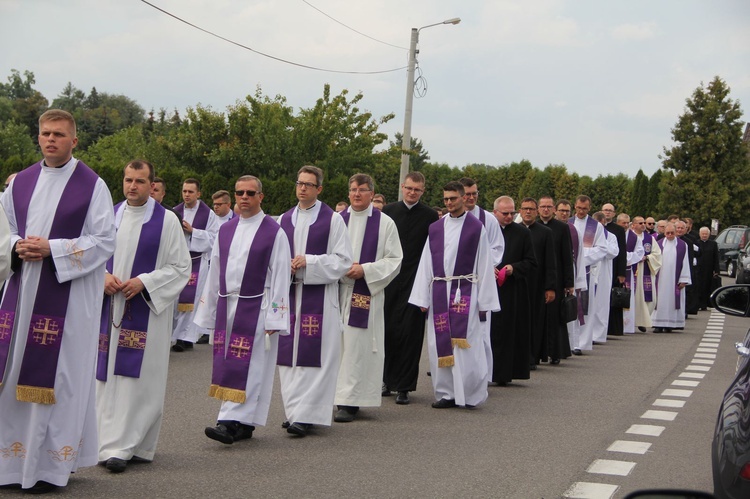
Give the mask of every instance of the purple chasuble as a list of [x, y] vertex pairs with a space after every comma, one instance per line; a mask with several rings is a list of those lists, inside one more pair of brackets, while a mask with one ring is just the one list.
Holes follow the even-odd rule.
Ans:
[[[588, 315], [590, 280], [590, 266], [586, 266], [585, 269], [586, 275], [587, 289], [579, 292], [578, 308], [579, 314], [579, 321], [581, 325], [585, 324], [584, 320], [584, 316]], [[594, 242], [597, 228], [600, 224], [596, 220], [589, 216], [587, 216], [583, 237], [583, 248], [588, 248], [592, 247]], [[575, 228], [574, 224], [576, 217], [572, 217], [568, 220]]]
[[[674, 238], [677, 242], [676, 247], [676, 252], [677, 256], [675, 276], [673, 286], [675, 301], [675, 309], [680, 309], [681, 307], [680, 298], [681, 290], [678, 285], [680, 276], [682, 271], [684, 258], [687, 251], [687, 244], [678, 237]], [[663, 255], [664, 244], [666, 240], [666, 237], [656, 241], [662, 251]], [[662, 273], [660, 272], [657, 276], [657, 289], [660, 284]], [[655, 308], [658, 308], [658, 302], [657, 304]]]
[[[291, 334], [279, 338], [279, 343], [277, 364], [282, 366], [321, 367], [322, 326], [325, 303], [325, 284], [313, 285], [293, 281], [290, 287]], [[316, 255], [326, 254], [328, 249], [328, 243], [332, 218], [335, 212], [322, 202], [317, 219], [309, 228], [308, 233], [305, 254]], [[292, 256], [296, 255], [294, 245], [294, 236], [295, 228], [292, 222], [292, 214], [299, 208], [296, 206], [281, 216], [281, 226], [288, 238]], [[296, 364], [293, 357], [294, 341], [297, 334], [296, 327], [296, 290], [299, 285], [303, 286], [300, 309], [300, 322]]]
[[[71, 282], [58, 283], [51, 256], [43, 259], [38, 288], [33, 307], [25, 349], [18, 379], [16, 396], [19, 401], [48, 404], [55, 404], [54, 387], [70, 292]], [[79, 160], [64, 189], [56, 209], [48, 239], [76, 239], [81, 235], [98, 176]], [[6, 366], [15, 320], [22, 271], [17, 271], [10, 280], [0, 311], [0, 384]], [[41, 163], [36, 163], [19, 173], [15, 180], [12, 194], [19, 237], [26, 238], [26, 227], [29, 204], [42, 169]], [[27, 327], [24, 323], [18, 327]]]
[[[114, 374], [128, 377], [139, 378], [146, 346], [150, 311], [142, 292], [126, 302], [122, 318], [111, 318], [111, 296], [105, 294], [103, 302], [96, 376], [98, 381], [107, 381], [109, 349], [112, 320], [120, 320], [118, 343], [115, 358]], [[131, 278], [154, 271], [160, 246], [165, 210], [159, 203], [154, 203], [154, 209], [150, 220], [142, 225], [130, 275]], [[107, 262], [107, 270], [111, 273], [113, 269], [114, 256]], [[123, 203], [119, 203], [115, 208], [116, 213]]]
[[[190, 251], [192, 266], [189, 281], [183, 289], [178, 299], [178, 312], [188, 312], [193, 311], [196, 292], [200, 268], [202, 257], [202, 253]], [[205, 230], [207, 226], [211, 210], [206, 204], [198, 199], [198, 208], [192, 223], [193, 228], [201, 230]], [[181, 203], [173, 208], [174, 212], [178, 214], [181, 220], [184, 219], [184, 203]]]
[[277, 232], [281, 229], [272, 217], [264, 216], [251, 244], [245, 267], [228, 345], [227, 334], [228, 307], [226, 277], [229, 253], [240, 218], [236, 216], [220, 227], [218, 238], [219, 250], [219, 296], [217, 306], [213, 350], [213, 369], [209, 396], [219, 399], [239, 403], [245, 403], [247, 382], [255, 335], [262, 308], [266, 278]]
[[[349, 317], [348, 325], [354, 327], [367, 329], [368, 325], [371, 299], [371, 293], [364, 277], [356, 280], [354, 284]], [[358, 262], [360, 264], [374, 262], [376, 258], [379, 236], [380, 219], [381, 215], [380, 210], [373, 209], [371, 216], [368, 217], [365, 229], [361, 250]], [[348, 227], [350, 217], [350, 208], [340, 214]]]
[[[467, 211], [460, 235], [454, 268], [452, 276], [446, 276], [444, 265], [445, 241], [445, 219], [429, 226], [429, 242], [432, 259], [433, 271], [432, 296], [433, 320], [438, 358], [438, 367], [449, 367], [454, 365], [453, 346], [464, 348], [471, 347], [466, 341], [471, 300], [472, 283], [466, 279], [451, 279], [450, 293], [447, 293], [447, 281], [439, 278], [473, 275], [483, 224]], [[466, 284], [460, 286], [462, 280]]]

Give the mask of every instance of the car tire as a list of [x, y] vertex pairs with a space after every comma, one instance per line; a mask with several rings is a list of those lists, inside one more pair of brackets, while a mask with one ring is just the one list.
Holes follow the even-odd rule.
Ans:
[[732, 260], [728, 261], [726, 266], [727, 268], [727, 275], [730, 277], [735, 277], [736, 275], [736, 266], [735, 261]]

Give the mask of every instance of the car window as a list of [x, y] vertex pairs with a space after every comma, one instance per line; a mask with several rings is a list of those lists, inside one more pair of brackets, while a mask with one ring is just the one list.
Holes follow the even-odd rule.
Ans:
[[727, 233], [726, 231], [722, 231], [724, 232], [720, 233], [716, 240], [717, 244], [721, 244], [725, 243], [727, 235]]
[[737, 239], [738, 232], [736, 231], [730, 231], [727, 236], [727, 244], [737, 244], [738, 242], [738, 237]]

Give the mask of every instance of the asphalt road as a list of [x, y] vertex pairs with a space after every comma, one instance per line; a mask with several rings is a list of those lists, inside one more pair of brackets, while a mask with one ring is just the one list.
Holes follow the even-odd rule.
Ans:
[[[267, 427], [258, 427], [252, 439], [229, 446], [205, 438], [203, 428], [215, 424], [219, 402], [207, 396], [210, 377], [210, 346], [198, 345], [193, 352], [171, 353], [168, 393], [160, 442], [154, 463], [131, 465], [126, 472], [116, 476], [100, 466], [80, 470], [59, 495], [74, 497], [142, 498], [165, 497], [456, 497], [555, 498], [570, 494], [575, 483], [599, 483], [616, 487], [614, 494], [597, 496], [619, 498], [638, 488], [675, 487], [711, 491], [710, 442], [720, 399], [733, 374], [736, 361], [733, 344], [743, 338], [750, 320], [726, 317], [715, 363], [695, 387], [674, 421], [654, 421], [641, 418], [663, 394], [692, 361], [706, 329], [711, 311], [690, 317], [684, 332], [669, 334], [644, 333], [613, 338], [590, 353], [563, 361], [559, 366], [541, 365], [529, 381], [515, 382], [506, 387], [491, 386], [488, 402], [476, 409], [431, 409], [432, 393], [425, 354], [419, 386], [409, 406], [396, 406], [393, 397], [385, 398], [381, 408], [363, 409], [353, 423], [316, 428], [308, 438], [293, 438], [279, 427], [284, 418], [277, 380]], [[587, 472], [594, 461], [602, 459], [636, 463], [625, 477]], [[619, 439], [651, 443], [643, 455], [606, 450]], [[661, 437], [634, 436], [626, 432], [633, 424], [663, 425]]]

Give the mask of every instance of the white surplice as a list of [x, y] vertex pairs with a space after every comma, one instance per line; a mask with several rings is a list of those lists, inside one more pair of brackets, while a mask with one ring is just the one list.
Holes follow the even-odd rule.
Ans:
[[216, 216], [217, 222], [219, 226], [219, 227], [227, 222], [236, 216], [237, 216], [231, 209], [226, 215], [222, 216]]
[[[280, 228], [276, 234], [266, 274], [261, 309], [254, 336], [246, 388], [246, 403], [222, 401], [217, 421], [234, 421], [253, 426], [265, 426], [270, 405], [278, 348], [278, 334], [289, 335], [289, 322], [290, 250], [288, 238]], [[226, 278], [227, 304], [227, 327], [226, 348], [230, 345], [232, 328], [238, 303], [240, 290], [250, 249], [265, 214], [261, 211], [252, 217], [240, 218], [227, 257]], [[203, 328], [214, 329], [220, 285], [220, 260], [218, 237], [213, 246], [210, 269], [203, 295], [195, 315], [195, 322]], [[269, 348], [266, 349], [266, 331], [279, 331], [269, 336]]]
[[[425, 244], [410, 297], [409, 303], [429, 310], [427, 322], [428, 350], [435, 400], [454, 399], [457, 405], [470, 405], [475, 406], [484, 402], [488, 394], [487, 388], [490, 370], [486, 353], [483, 347], [488, 330], [480, 319], [480, 311], [487, 312], [486, 320], [489, 321], [489, 312], [499, 311], [500, 307], [493, 269], [493, 256], [490, 250], [485, 230], [483, 226], [477, 251], [473, 272], [477, 281], [471, 285], [471, 298], [467, 331], [468, 348], [453, 347], [454, 365], [449, 367], [439, 367], [433, 316], [433, 280], [434, 274], [429, 236]], [[466, 218], [474, 215], [467, 214], [457, 218], [446, 216], [436, 222], [444, 224], [444, 259], [443, 263], [446, 276], [452, 276], [454, 270], [462, 228]], [[450, 281], [446, 287], [446, 301], [450, 299]], [[468, 281], [462, 279], [461, 286], [469, 285]]]
[[[192, 234], [184, 233], [184, 237], [190, 252], [201, 253], [201, 260], [194, 301], [194, 310], [187, 312], [175, 312], [175, 324], [172, 335], [172, 341], [182, 340], [194, 343], [204, 334], [209, 334], [208, 330], [197, 325], [194, 321], [194, 314], [197, 307], [205, 285], [213, 245], [220, 226], [215, 212], [209, 208], [209, 215], [207, 224], [205, 229], [199, 229], [193, 228]], [[202, 201], [199, 200], [193, 208], [184, 207], [183, 219], [192, 225], [195, 216]]]
[[606, 343], [609, 318], [613, 271], [612, 269], [613, 259], [617, 257], [619, 253], [619, 249], [616, 236], [608, 231], [604, 227], [604, 234], [607, 245], [607, 251], [605, 256], [596, 264], [591, 267], [591, 281], [594, 282], [593, 289], [594, 296], [593, 300], [594, 306], [593, 311], [589, 309], [589, 321], [591, 322], [592, 340], [597, 342]]
[[[659, 272], [657, 282], [657, 296], [656, 305], [651, 317], [653, 327], [664, 327], [668, 328], [685, 327], [685, 288], [679, 292], [680, 308], [675, 308], [676, 301], [674, 288], [677, 269], [677, 241], [681, 241], [678, 237], [671, 241], [664, 237], [662, 252], [662, 266]], [[691, 285], [689, 253], [686, 248], [681, 271], [676, 282]]]
[[[42, 262], [24, 262], [21, 267], [22, 277], [15, 322], [15, 330], [4, 381], [0, 391], [0, 485], [19, 483], [26, 489], [41, 480], [60, 486], [66, 485], [71, 473], [82, 467], [96, 465], [98, 456], [94, 376], [106, 262], [115, 250], [115, 234], [111, 195], [103, 180], [97, 179], [81, 236], [77, 238], [49, 240], [58, 281], [71, 283], [55, 383], [56, 403], [50, 405], [17, 401], [16, 388], [27, 338], [28, 328], [37, 292]], [[29, 203], [26, 236], [48, 237], [59, 200], [77, 164], [73, 157], [66, 165], [58, 168], [43, 167]], [[11, 232], [11, 245], [20, 240], [12, 194], [15, 180], [1, 201], [7, 215]]]
[[[403, 255], [397, 228], [391, 218], [381, 212], [378, 234], [378, 240], [375, 261], [361, 264], [364, 272], [364, 279], [368, 286], [371, 296], [367, 329], [348, 325], [354, 284], [354, 280], [346, 277], [342, 278], [340, 284], [340, 302], [343, 324], [341, 358], [334, 404], [359, 407], [380, 407], [381, 398], [385, 348], [385, 335], [383, 309], [385, 288], [399, 272]], [[348, 208], [350, 215], [348, 226], [348, 233], [354, 260], [359, 263], [366, 226], [374, 208], [371, 204], [367, 209], [358, 212]]]
[[652, 238], [652, 246], [651, 251], [644, 263], [645, 250], [643, 243], [644, 235], [636, 233], [637, 240], [635, 250], [632, 255], [628, 253], [628, 266], [637, 265], [630, 272], [630, 281], [629, 286], [631, 290], [630, 307], [623, 310], [623, 317], [624, 333], [629, 334], [635, 333], [635, 327], [651, 327], [650, 315], [653, 308], [653, 302], [646, 304], [642, 280], [644, 265], [649, 265], [651, 271], [652, 287], [653, 291], [652, 295], [654, 300], [656, 295], [654, 285], [657, 273], [661, 265], [661, 252], [655, 238]]
[[[593, 335], [594, 331], [590, 315], [595, 311], [594, 299], [595, 295], [594, 285], [596, 280], [590, 275], [591, 267], [607, 256], [608, 246], [604, 234], [604, 228], [598, 221], [593, 244], [589, 247], [584, 247], [584, 238], [587, 219], [591, 218], [587, 215], [584, 219], [574, 217], [574, 226], [578, 234], [579, 244], [578, 246], [581, 260], [580, 264], [583, 269], [577, 276], [577, 282], [579, 278], [587, 280], [588, 296], [588, 308], [582, 324], [577, 320], [568, 324], [569, 337], [571, 349], [592, 350]], [[577, 283], [576, 289], [586, 289], [579, 288]]]
[[[190, 277], [190, 255], [184, 242], [183, 231], [178, 219], [165, 212], [154, 270], [134, 276], [141, 280], [150, 299], [145, 301], [150, 309], [146, 344], [139, 378], [114, 375], [120, 328], [112, 325], [110, 329], [109, 355], [106, 381], [96, 381], [97, 414], [99, 433], [99, 461], [105, 461], [112, 457], [127, 460], [135, 456], [147, 460], [153, 460], [161, 427], [166, 389], [174, 303]], [[123, 202], [116, 215], [117, 238], [112, 273], [123, 283], [130, 279], [143, 224], [152, 219], [155, 202], [151, 197], [144, 206], [130, 206]], [[123, 315], [126, 303], [123, 293], [119, 292], [112, 296], [112, 319], [118, 322]]]
[[10, 242], [10, 228], [7, 217], [4, 210], [0, 204], [0, 291], [2, 288], [2, 284], [8, 276], [10, 272], [10, 253], [11, 249]]
[[295, 256], [304, 255], [306, 259], [306, 266], [298, 270], [293, 277], [296, 307], [295, 314], [299, 319], [302, 295], [304, 285], [325, 285], [325, 301], [321, 343], [321, 367], [302, 367], [296, 365], [301, 321], [296, 322], [292, 366], [279, 366], [281, 392], [287, 419], [291, 422], [325, 425], [330, 427], [341, 354], [341, 337], [343, 328], [339, 304], [339, 281], [352, 265], [352, 252], [345, 223], [339, 214], [334, 212], [331, 216], [329, 237], [326, 254], [317, 255], [305, 254], [309, 229], [317, 219], [320, 213], [321, 202], [317, 201], [310, 209], [303, 210], [298, 208], [293, 211], [292, 222], [295, 228], [294, 237]]

